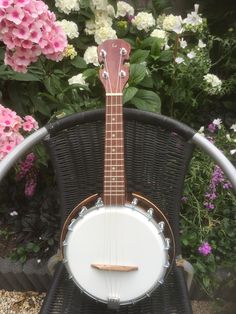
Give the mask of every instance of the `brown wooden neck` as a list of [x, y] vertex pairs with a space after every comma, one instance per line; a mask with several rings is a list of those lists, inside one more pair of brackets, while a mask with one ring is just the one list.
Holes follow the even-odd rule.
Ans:
[[122, 95], [110, 95], [106, 97], [106, 108], [105, 131], [105, 147], [104, 170], [104, 188], [103, 201], [105, 205], [123, 205], [125, 202], [125, 180], [124, 157], [124, 141], [123, 118]]

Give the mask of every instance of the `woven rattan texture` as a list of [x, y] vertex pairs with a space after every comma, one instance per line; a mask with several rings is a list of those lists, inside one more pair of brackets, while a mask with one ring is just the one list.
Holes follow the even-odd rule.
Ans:
[[48, 295], [41, 313], [59, 314], [71, 314], [75, 313], [92, 314], [111, 314], [115, 313], [124, 314], [188, 314], [192, 313], [190, 304], [186, 294], [186, 288], [182, 269], [178, 268], [174, 268], [170, 275], [168, 276], [167, 281], [154, 292], [152, 296], [141, 301], [136, 304], [128, 306], [123, 306], [118, 312], [107, 309], [106, 305], [94, 301], [90, 299], [85, 295], [81, 294], [79, 290], [72, 281], [68, 279], [68, 275], [63, 265], [60, 265], [54, 277], [54, 284]]
[[[154, 124], [150, 124], [146, 121], [135, 121], [129, 116], [125, 121], [125, 159], [127, 188], [128, 192], [139, 192], [152, 201], [167, 215], [175, 235], [177, 248], [177, 255], [180, 254], [179, 235], [179, 219], [178, 214], [184, 177], [191, 154], [192, 146], [176, 133]], [[62, 223], [70, 212], [80, 201], [93, 194], [102, 192], [103, 184], [104, 129], [104, 121], [98, 121], [82, 124], [60, 132], [49, 139], [47, 144], [55, 169], [61, 200], [61, 211]], [[191, 313], [187, 299], [186, 289], [182, 274], [176, 269], [167, 282], [154, 296], [131, 309], [130, 307], [121, 309], [120, 313]], [[104, 310], [97, 310], [99, 306], [89, 301], [81, 301], [77, 288], [73, 287], [73, 282], [62, 281], [64, 277], [58, 279], [58, 285], [54, 287], [58, 291], [52, 299], [45, 302], [45, 310], [52, 303], [49, 310], [41, 313], [111, 313]], [[69, 309], [66, 307], [71, 303]]]

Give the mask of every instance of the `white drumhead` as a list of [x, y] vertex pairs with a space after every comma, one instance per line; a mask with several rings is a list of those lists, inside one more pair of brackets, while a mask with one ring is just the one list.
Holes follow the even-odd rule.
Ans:
[[[166, 249], [166, 241], [163, 234], [155, 222], [147, 217], [146, 213], [139, 208], [133, 209], [127, 206], [123, 206], [107, 207], [103, 206], [98, 209], [92, 208], [81, 218], [76, 219], [70, 226], [64, 242], [64, 258], [67, 269], [75, 283], [87, 294], [91, 297], [107, 304], [111, 298], [119, 299], [119, 304], [128, 304], [141, 299], [151, 292], [157, 287], [162, 280], [165, 274], [168, 261], [168, 252]], [[137, 266], [138, 270], [127, 272], [99, 270], [91, 266], [91, 264], [119, 265], [124, 266]]]

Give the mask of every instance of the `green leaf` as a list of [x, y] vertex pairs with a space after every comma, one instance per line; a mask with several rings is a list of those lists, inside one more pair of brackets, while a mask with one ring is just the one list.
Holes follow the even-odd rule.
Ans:
[[173, 61], [173, 52], [170, 50], [164, 50], [166, 51], [162, 51], [160, 55], [159, 60], [165, 62]]
[[148, 37], [142, 41], [141, 44], [141, 48], [144, 48], [151, 47], [156, 40], [158, 38], [152, 37]]
[[147, 50], [137, 49], [139, 50], [137, 50], [131, 55], [130, 59], [130, 63], [139, 63], [144, 62], [147, 58], [150, 52]]
[[78, 56], [76, 56], [72, 61], [71, 59], [71, 64], [75, 67], [80, 69], [84, 69], [87, 68], [87, 65], [85, 61], [82, 57]]
[[97, 75], [97, 70], [95, 69], [88, 69], [83, 72], [83, 77], [85, 78], [96, 77]]
[[136, 85], [141, 82], [144, 78], [146, 74], [146, 66], [139, 64], [131, 64], [130, 69], [130, 75], [129, 84], [132, 85]]
[[151, 56], [154, 57], [155, 60], [158, 56], [159, 57], [161, 49], [161, 45], [163, 42], [163, 40], [156, 38], [155, 37], [155, 41], [152, 43], [151, 50]]
[[129, 101], [134, 97], [138, 90], [136, 87], [129, 87], [124, 90], [123, 99], [123, 104], [127, 103]]
[[141, 88], [131, 100], [131, 103], [135, 105], [138, 109], [150, 111], [155, 112], [160, 112], [161, 110], [161, 101], [159, 95], [152, 91], [142, 89]]
[[148, 76], [146, 75], [143, 80], [139, 85], [143, 87], [151, 89], [153, 88], [153, 82], [154, 84], [153, 79], [151, 76]]
[[22, 81], [40, 81], [40, 79], [36, 76], [32, 74], [28, 73], [16, 73], [12, 74], [10, 78], [11, 80]]

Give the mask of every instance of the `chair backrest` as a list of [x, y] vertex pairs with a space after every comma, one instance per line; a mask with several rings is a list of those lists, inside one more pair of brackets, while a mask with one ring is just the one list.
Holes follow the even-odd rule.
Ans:
[[[191, 129], [184, 129], [181, 124], [163, 116], [131, 109], [124, 109], [125, 123], [125, 161], [127, 188], [128, 192], [139, 192], [158, 206], [167, 216], [174, 232], [176, 241], [176, 253], [180, 255], [179, 232], [179, 211], [184, 179], [194, 146], [187, 141], [192, 135]], [[62, 223], [74, 207], [85, 198], [93, 194], [102, 192], [103, 186], [104, 135], [104, 110], [98, 110], [90, 112], [76, 114], [51, 124], [48, 128], [50, 135], [46, 142], [56, 175], [60, 198]]]

